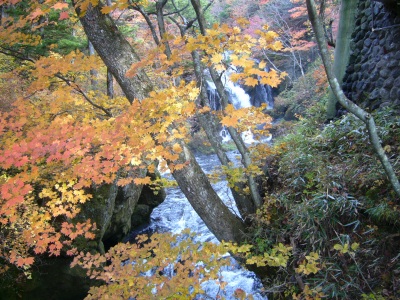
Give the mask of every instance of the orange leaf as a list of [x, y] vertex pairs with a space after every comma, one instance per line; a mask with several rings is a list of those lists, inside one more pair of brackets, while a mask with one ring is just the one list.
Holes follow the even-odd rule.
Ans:
[[148, 176], [147, 176], [143, 178], [136, 178], [133, 180], [135, 184], [140, 185], [147, 184], [151, 183], [151, 178]]
[[133, 182], [134, 179], [132, 178], [122, 178], [118, 180], [117, 185], [120, 186], [125, 186]]
[[64, 2], [57, 2], [56, 4], [52, 6], [53, 9], [58, 10], [64, 10], [62, 9], [68, 8], [68, 4]]
[[102, 8], [101, 11], [103, 14], [108, 14], [112, 12], [113, 11], [113, 7], [109, 6], [106, 6]]
[[36, 18], [41, 16], [45, 14], [44, 13], [40, 8], [37, 8], [36, 10], [31, 13], [29, 17], [30, 17], [31, 20], [36, 19]]

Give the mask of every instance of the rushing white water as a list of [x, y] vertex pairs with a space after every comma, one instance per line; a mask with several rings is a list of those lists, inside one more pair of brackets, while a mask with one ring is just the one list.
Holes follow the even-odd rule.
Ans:
[[[250, 95], [239, 85], [230, 80], [230, 75], [234, 70], [232, 71], [227, 71], [221, 75], [221, 80], [225, 88], [225, 91], [229, 98], [229, 102], [237, 109], [251, 107]], [[259, 85], [254, 88], [253, 93], [255, 98], [253, 100], [258, 106], [262, 103], [267, 103], [267, 108], [272, 108], [273, 104], [273, 99], [270, 86]], [[215, 84], [211, 81], [207, 81], [207, 92], [211, 108], [215, 111], [221, 109], [220, 98], [216, 90]], [[250, 129], [245, 131], [241, 134], [243, 141], [247, 144], [257, 143], [251, 130]], [[227, 130], [224, 126], [220, 133], [223, 143], [231, 141], [231, 137]]]
[[230, 97], [230, 100], [235, 109], [243, 108], [252, 106], [250, 100], [250, 96], [245, 92], [243, 88], [236, 84], [231, 81], [229, 76], [231, 72], [226, 72], [222, 74], [221, 79], [225, 87], [225, 90], [229, 93]]
[[[160, 232], [170, 232], [178, 234], [188, 227], [195, 234], [195, 241], [219, 243], [218, 241], [193, 209], [188, 201], [179, 188], [166, 188], [167, 196], [164, 202], [154, 209], [151, 215], [151, 221], [148, 227], [143, 229], [143, 231]], [[206, 294], [200, 299], [215, 299], [219, 296], [229, 299], [235, 299], [234, 294], [235, 290], [240, 289], [253, 296], [255, 300], [268, 299], [261, 293], [262, 286], [260, 281], [253, 272], [248, 271], [240, 266], [232, 259], [232, 266], [225, 266], [220, 270], [221, 276], [221, 280], [227, 282], [226, 286], [222, 291], [218, 284], [212, 280], [205, 282], [202, 286]], [[225, 180], [212, 185], [215, 190], [228, 206], [236, 213], [238, 213], [233, 201], [232, 196]], [[196, 158], [202, 168], [206, 173], [210, 173], [219, 163], [218, 158], [214, 155], [198, 155]], [[231, 151], [228, 155], [233, 159], [237, 154]], [[168, 173], [164, 175], [170, 176]]]

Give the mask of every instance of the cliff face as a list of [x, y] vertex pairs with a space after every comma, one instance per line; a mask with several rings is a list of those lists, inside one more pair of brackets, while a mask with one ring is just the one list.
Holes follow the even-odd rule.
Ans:
[[[121, 241], [128, 235], [130, 231], [141, 225], [149, 222], [151, 213], [154, 208], [164, 201], [166, 195], [163, 188], [156, 193], [147, 186], [139, 186], [132, 183], [123, 187], [119, 187], [115, 184], [104, 184], [100, 186], [92, 188], [89, 192], [94, 196], [91, 200], [84, 204], [80, 213], [77, 217], [77, 221], [85, 221], [89, 219], [96, 223], [98, 230], [95, 240], [91, 242], [84, 240], [81, 245], [77, 245], [80, 250], [87, 249], [100, 250], [101, 253]], [[146, 173], [144, 169], [136, 171], [132, 176], [139, 177], [150, 176], [153, 180], [160, 176], [159, 173]]]
[[352, 51], [347, 69], [343, 81], [343, 89], [347, 97], [361, 106], [371, 110], [386, 106], [393, 106], [400, 110], [400, 15], [396, 6], [386, 5], [380, 2], [368, 0], [360, 0], [356, 20], [355, 29], [352, 36], [351, 51]]

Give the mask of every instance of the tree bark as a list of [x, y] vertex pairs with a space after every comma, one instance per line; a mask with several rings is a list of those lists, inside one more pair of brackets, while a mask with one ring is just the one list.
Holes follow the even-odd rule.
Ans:
[[[342, 80], [349, 60], [350, 54], [350, 46], [351, 36], [355, 26], [355, 15], [357, 7], [358, 0], [348, 0], [342, 2], [340, 10], [340, 15], [339, 26], [334, 56], [334, 63], [333, 68], [334, 74], [338, 80], [340, 86], [342, 84]], [[329, 120], [335, 118], [337, 112], [336, 107], [337, 101], [335, 96], [331, 90], [328, 100], [327, 107], [327, 119]]]
[[[134, 78], [127, 78], [125, 74], [131, 64], [139, 60], [134, 50], [124, 38], [110, 17], [101, 13], [101, 7], [98, 6], [94, 8], [90, 6], [83, 16], [77, 9], [80, 20], [89, 39], [93, 44], [97, 52], [105, 64], [111, 71], [116, 79], [119, 83], [126, 96], [131, 103], [137, 98], [144, 99], [152, 89], [152, 85], [148, 76], [144, 73], [140, 73]], [[227, 208], [212, 187], [208, 179], [194, 158], [192, 154], [182, 142], [181, 146], [184, 150], [180, 155], [177, 161], [171, 162], [185, 165], [182, 169], [174, 171], [172, 174], [183, 192], [188, 199], [192, 206], [204, 221], [207, 226], [215, 235], [220, 240], [232, 241], [239, 242], [243, 240], [243, 233], [245, 229], [244, 223], [232, 212]]]
[[182, 191], [188, 199], [194, 209], [205, 223], [210, 230], [219, 240], [240, 242], [244, 241], [244, 237], [245, 227], [243, 222], [235, 215], [234, 215], [222, 201], [213, 189], [208, 179], [198, 164], [193, 155], [185, 145], [181, 144], [183, 150], [180, 155], [180, 161], [186, 161], [187, 167], [177, 170], [172, 173]]
[[107, 96], [111, 99], [115, 98], [114, 97], [114, 87], [113, 85], [114, 81], [112, 73], [110, 72], [108, 68], [107, 69]]
[[[95, 69], [91, 69], [90, 72], [91, 80], [91, 84], [92, 90], [98, 90], [98, 79], [97, 81], [98, 75], [98, 71]], [[95, 50], [91, 42], [89, 40], [88, 44], [89, 54], [90, 56], [94, 56], [95, 54]]]
[[139, 57], [129, 43], [125, 39], [110, 16], [102, 13], [100, 5], [94, 7], [90, 5], [82, 16], [81, 11], [78, 7], [76, 10], [86, 34], [97, 52], [109, 70], [113, 75], [123, 90], [128, 100], [132, 103], [134, 99], [142, 100], [154, 88], [145, 71], [139, 71], [137, 75], [131, 78], [125, 76], [126, 72], [130, 69], [131, 65], [139, 61]]
[[166, 33], [164, 17], [163, 12], [163, 8], [166, 3], [169, 0], [158, 0], [156, 3], [156, 9], [157, 21], [159, 29], [160, 36], [163, 43], [165, 47], [165, 54], [166, 54], [168, 58], [170, 58], [172, 54], [169, 44], [168, 40], [164, 38], [166, 38]]
[[308, 13], [317, 41], [330, 86], [339, 103], [349, 111], [359, 118], [360, 120], [364, 122], [368, 130], [371, 143], [376, 153], [397, 196], [400, 197], [400, 183], [388, 158], [385, 153], [384, 149], [382, 148], [373, 117], [368, 113], [347, 98], [344, 94], [333, 71], [328, 50], [326, 44], [321, 22], [317, 15], [314, 0], [306, 0]]

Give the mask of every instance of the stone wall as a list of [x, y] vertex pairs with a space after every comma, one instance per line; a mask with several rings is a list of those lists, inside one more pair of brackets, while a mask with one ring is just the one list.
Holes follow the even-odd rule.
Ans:
[[347, 97], [363, 107], [367, 109], [371, 110], [390, 105], [400, 109], [400, 16], [397, 10], [386, 6], [379, 2], [368, 0], [359, 0], [355, 29], [352, 36], [351, 53], [350, 60], [343, 81], [343, 89]]

